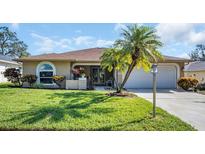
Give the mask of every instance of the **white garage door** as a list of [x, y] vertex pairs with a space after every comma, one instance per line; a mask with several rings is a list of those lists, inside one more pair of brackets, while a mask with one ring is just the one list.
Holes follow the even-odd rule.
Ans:
[[[177, 76], [177, 71], [175, 66], [158, 66], [157, 83], [157, 88], [161, 89], [172, 88], [176, 88]], [[148, 73], [143, 71], [142, 69], [138, 70], [139, 69], [134, 69], [131, 74], [128, 80], [125, 85], [125, 88], [138, 88], [138, 89], [142, 88], [149, 89], [147, 88], [152, 88], [152, 73], [148, 72]]]

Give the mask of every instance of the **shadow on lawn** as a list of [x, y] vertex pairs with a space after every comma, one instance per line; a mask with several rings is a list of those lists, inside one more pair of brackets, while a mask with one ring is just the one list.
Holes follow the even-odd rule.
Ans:
[[64, 93], [54, 93], [48, 96], [48, 101], [49, 99], [51, 100], [58, 99], [59, 103], [54, 105], [44, 106], [43, 107], [35, 106], [30, 110], [25, 111], [18, 114], [13, 118], [9, 120], [11, 120], [24, 119], [23, 124], [33, 124], [44, 119], [49, 118], [50, 123], [51, 122], [56, 122], [60, 121], [64, 119], [66, 115], [70, 116], [72, 118], [88, 118], [93, 114], [104, 114], [108, 113], [113, 112], [113, 108], [98, 107], [98, 106], [90, 108], [89, 107], [93, 104], [95, 104], [104, 103], [109, 97], [103, 94], [99, 94], [88, 92], [66, 92]]
[[126, 122], [122, 123], [124, 122], [118, 124], [106, 126], [94, 129], [92, 130], [95, 131], [106, 131], [117, 130], [115, 129], [120, 128], [120, 130], [126, 130], [126, 126], [127, 127], [130, 125], [137, 125], [135, 124], [139, 125], [145, 122], [150, 119], [152, 118], [147, 117], [143, 117], [143, 118], [131, 121]]

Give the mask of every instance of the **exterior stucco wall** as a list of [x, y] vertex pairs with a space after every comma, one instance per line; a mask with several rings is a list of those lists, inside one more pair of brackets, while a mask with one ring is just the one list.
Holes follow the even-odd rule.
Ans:
[[[56, 70], [56, 75], [59, 75], [66, 76], [66, 79], [70, 79], [70, 62], [66, 62], [54, 61], [55, 62], [50, 62], [55, 66]], [[37, 65], [41, 62], [23, 62], [23, 74], [33, 74], [37, 75], [36, 72]]]
[[176, 63], [179, 65], [180, 71], [180, 77], [184, 77], [184, 70], [183, 72], [184, 68], [184, 64], [185, 66], [184, 62], [179, 62], [181, 63]]
[[196, 78], [199, 82], [200, 83], [205, 83], [205, 70], [203, 71], [198, 71], [184, 72], [185, 76], [188, 77], [192, 77]]
[[28, 74], [32, 74], [36, 75], [36, 68], [39, 62], [23, 62], [23, 75]]
[[[62, 61], [54, 61], [50, 62], [55, 66], [56, 71], [56, 75], [58, 75], [65, 76], [68, 81], [70, 78], [70, 74], [71, 70], [70, 72], [71, 67], [70, 66], [70, 62]], [[39, 63], [44, 62], [42, 61], [33, 61], [31, 62], [23, 62], [23, 75], [28, 74], [33, 74], [39, 76], [36, 73], [36, 69]], [[65, 81], [62, 86], [65, 87]]]
[[[71, 64], [70, 62], [62, 61], [52, 61], [51, 63], [55, 66], [56, 70], [56, 75], [61, 75], [66, 76], [66, 80], [68, 80], [72, 79], [71, 71], [71, 67], [74, 67], [76, 65], [83, 65], [87, 66], [92, 65], [96, 65], [96, 64], [100, 65], [100, 63], [75, 63]], [[36, 76], [36, 70], [37, 66], [41, 61], [35, 61], [31, 62], [23, 62], [23, 74], [35, 74]], [[164, 65], [162, 64], [167, 65], [171, 64], [176, 66], [177, 68], [177, 74], [178, 78], [181, 77], [185, 76], [184, 75], [183, 68], [184, 70], [184, 62], [175, 62], [177, 63], [169, 62], [165, 62], [167, 63], [162, 63], [160, 64]], [[123, 77], [123, 76], [119, 71], [118, 75], [118, 79], [119, 83], [122, 83]], [[64, 85], [63, 83], [64, 87], [65, 87], [65, 82]], [[117, 75], [115, 72], [115, 76]]]

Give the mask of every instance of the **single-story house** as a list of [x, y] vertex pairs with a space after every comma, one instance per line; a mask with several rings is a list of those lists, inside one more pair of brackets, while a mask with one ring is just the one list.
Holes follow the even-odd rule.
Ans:
[[[94, 85], [96, 86], [101, 85], [105, 85], [106, 81], [107, 81], [113, 78], [117, 79], [121, 83], [124, 77], [124, 74], [114, 72], [109, 72], [100, 68], [100, 58], [106, 48], [91, 48], [89, 49], [85, 49], [76, 51], [72, 51], [63, 53], [55, 53], [45, 54], [21, 58], [17, 61], [21, 61], [23, 64], [23, 74], [35, 74], [38, 78], [37, 82], [46, 85], [54, 85], [52, 78], [53, 75], [62, 75], [66, 77], [66, 82], [63, 84], [66, 89], [83, 89], [88, 86], [89, 83], [87, 83], [81, 78], [76, 78], [73, 70], [77, 67], [82, 67], [85, 71], [85, 77], [92, 79]], [[157, 86], [159, 88], [177, 88], [177, 80], [181, 77], [185, 75], [183, 71], [185, 63], [191, 61], [188, 59], [180, 58], [168, 56], [164, 56], [164, 60], [158, 63]], [[131, 74], [126, 84], [125, 83], [125, 88], [152, 88], [152, 74], [144, 72], [142, 69], [138, 70], [137, 67]]]
[[205, 83], [205, 61], [194, 61], [196, 62], [192, 62], [185, 66], [184, 73], [186, 77], [192, 77], [196, 78], [199, 82], [200, 83]]
[[11, 57], [3, 55], [0, 54], [0, 82], [7, 82], [7, 78], [5, 78], [3, 72], [4, 74], [4, 71], [8, 68], [20, 68], [21, 66], [21, 64], [16, 62], [17, 61], [13, 61]]

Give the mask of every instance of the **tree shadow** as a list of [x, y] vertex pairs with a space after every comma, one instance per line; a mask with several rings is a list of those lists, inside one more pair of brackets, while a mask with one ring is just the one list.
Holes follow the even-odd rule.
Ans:
[[[140, 124], [139, 125], [147, 120], [147, 118], [142, 118], [140, 119], [134, 120], [118, 124], [106, 126], [95, 129], [92, 130], [97, 131], [110, 131], [117, 128], [122, 127], [126, 127], [130, 125], [136, 124]], [[125, 130], [124, 128], [123, 130]]]
[[[53, 105], [39, 106], [34, 106], [29, 110], [24, 111], [19, 113], [15, 113], [15, 116], [9, 120], [14, 121], [12, 120], [23, 119], [22, 123], [25, 124], [33, 124], [48, 118], [49, 122], [57, 122], [63, 120], [65, 120], [65, 116], [68, 116], [75, 119], [78, 118], [88, 118], [94, 114], [106, 114], [112, 112], [113, 112], [113, 108], [109, 108], [96, 106], [89, 108], [92, 105], [102, 103], [103, 103], [110, 98], [109, 97], [103, 94], [99, 94], [88, 92], [67, 92], [63, 93], [54, 93], [47, 96], [48, 100], [58, 99], [58, 103]], [[48, 102], [49, 105], [49, 100]]]

